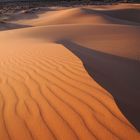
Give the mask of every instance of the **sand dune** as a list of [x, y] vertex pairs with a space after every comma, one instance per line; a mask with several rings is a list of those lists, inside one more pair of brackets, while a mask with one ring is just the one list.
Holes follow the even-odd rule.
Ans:
[[[116, 17], [110, 10], [119, 9], [119, 6], [105, 7], [98, 8], [88, 6], [80, 8], [58, 9], [48, 11], [31, 18], [15, 21], [8, 22], [20, 25], [33, 26], [25, 28], [9, 30], [0, 32], [0, 140], [77, 140], [136, 140], [140, 140], [139, 130], [140, 126], [139, 115], [140, 108], [139, 107], [139, 89], [140, 76], [139, 72], [140, 68], [139, 62], [140, 58], [139, 39], [140, 32], [139, 21], [132, 19]], [[125, 8], [121, 4], [120, 9]], [[129, 4], [125, 9], [130, 8]], [[95, 12], [90, 14], [91, 10]], [[112, 13], [111, 17], [108, 13]]]
[[[14, 15], [10, 16], [10, 19], [12, 19], [16, 20], [16, 23], [32, 25], [33, 26], [51, 25], [66, 24], [83, 24], [87, 23], [96, 24], [112, 24], [139, 25], [140, 21], [139, 15], [140, 11], [139, 9], [139, 5], [132, 5], [134, 6], [127, 4], [129, 5], [121, 5], [107, 6], [103, 6], [97, 7], [99, 6], [93, 6], [73, 8], [48, 8], [44, 9], [44, 7], [41, 11], [43, 12], [29, 13], [31, 12], [21, 12]], [[42, 11], [46, 11], [45, 13]], [[30, 19], [32, 20], [27, 20]]]
[[[16, 23], [31, 25], [34, 26], [51, 25], [66, 24], [85, 24], [89, 23], [94, 24], [119, 24], [138, 25], [138, 24], [140, 21], [140, 19], [134, 17], [139, 17], [139, 10], [130, 9], [128, 10], [129, 9], [105, 10], [95, 9], [94, 7], [86, 8], [88, 7], [85, 7], [81, 8], [70, 8], [66, 9], [50, 10], [43, 14], [34, 15], [26, 14], [23, 15], [19, 14], [14, 17], [19, 20]], [[18, 18], [19, 16], [24, 17], [19, 19], [15, 17], [17, 16]], [[28, 20], [28, 18], [31, 18], [31, 20]], [[39, 18], [34, 18], [37, 17]], [[27, 21], [26, 19], [27, 17]], [[123, 13], [125, 14], [122, 14]]]
[[28, 27], [32, 27], [28, 25], [27, 25], [13, 24], [15, 23], [13, 23], [1, 22], [0, 25], [0, 31], [14, 29], [23, 28]]

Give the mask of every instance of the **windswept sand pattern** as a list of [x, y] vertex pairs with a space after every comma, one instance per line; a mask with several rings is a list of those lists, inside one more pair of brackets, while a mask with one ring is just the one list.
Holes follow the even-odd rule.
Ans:
[[[81, 61], [68, 50], [61, 45], [49, 43], [46, 43], [39, 46], [30, 46], [26, 47], [22, 46], [20, 48], [14, 47], [9, 48], [8, 52], [3, 57], [3, 51], [7, 48], [1, 47], [1, 53], [0, 58], [1, 62], [0, 69], [0, 105], [1, 109], [0, 120], [0, 133], [1, 139], [8, 140], [20, 140], [18, 139], [27, 140], [44, 140], [48, 139], [69, 140], [84, 140], [86, 139], [91, 140], [102, 139], [100, 140], [109, 139], [139, 139], [139, 134], [120, 112], [117, 107], [111, 95], [99, 86], [96, 82], [91, 79], [85, 70]], [[127, 135], [124, 133], [129, 132]]]
[[[0, 32], [0, 140], [140, 140], [140, 135], [138, 131], [127, 119], [122, 113], [116, 104], [113, 96], [91, 77], [85, 67], [83, 61], [65, 46], [62, 40], [67, 40], [84, 46], [91, 49], [103, 52], [120, 57], [124, 56], [126, 58], [131, 59], [136, 61], [139, 55], [138, 51], [139, 43], [139, 37], [138, 37], [140, 29], [137, 22], [140, 20], [127, 19], [122, 20], [122, 16], [119, 18], [116, 9], [111, 16], [103, 6], [100, 12], [99, 8], [86, 7], [82, 8], [77, 8], [58, 10], [53, 10], [49, 13], [45, 13], [36, 19], [20, 20], [16, 22], [26, 24], [29, 26], [36, 26], [23, 29], [16, 29], [9, 31], [4, 31]], [[131, 39], [131, 43], [127, 41]], [[112, 44], [115, 49], [112, 49]], [[105, 40], [111, 38], [110, 40]], [[102, 42], [100, 41], [102, 37]]]

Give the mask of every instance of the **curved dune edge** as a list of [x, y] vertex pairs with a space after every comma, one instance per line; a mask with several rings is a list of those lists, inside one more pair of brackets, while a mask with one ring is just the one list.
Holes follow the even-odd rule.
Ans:
[[121, 4], [123, 5], [105, 6], [87, 6], [72, 8], [56, 8], [58, 7], [50, 8], [51, 9], [46, 8], [46, 12], [31, 13], [27, 13], [21, 12], [11, 16], [10, 18], [12, 21], [12, 22], [28, 26], [37, 26], [65, 24], [85, 24], [89, 23], [94, 24], [112, 24], [131, 25], [140, 25], [140, 17], [139, 19], [140, 13], [140, 7], [139, 5], [131, 4], [125, 5]]
[[[80, 60], [63, 46], [52, 42], [45, 42], [42, 40], [23, 35], [22, 31], [25, 33], [24, 29], [11, 32], [13, 31], [8, 31], [0, 33], [1, 42], [0, 49], [0, 61], [1, 59], [0, 68], [0, 77], [1, 123], [0, 133], [1, 139], [9, 140], [10, 138], [15, 140], [22, 139], [38, 139], [42, 140], [47, 139], [73, 140], [78, 139], [84, 140], [86, 139], [90, 140], [97, 139], [129, 139], [139, 139], [140, 136], [136, 129], [129, 123], [119, 110], [114, 101], [113, 97], [93, 80], [89, 76]], [[28, 30], [25, 32], [29, 35], [32, 31]], [[9, 37], [8, 43], [7, 40], [8, 35]]]
[[[62, 44], [57, 42], [65, 39], [74, 41], [87, 47], [93, 49], [117, 56], [123, 56], [132, 60], [138, 60], [138, 55], [134, 55], [137, 49], [139, 37], [138, 36], [140, 28], [136, 26], [104, 24], [102, 25], [88, 24], [84, 23], [83, 25], [78, 24], [68, 25], [56, 25], [36, 27], [24, 29], [20, 29], [0, 32], [0, 140], [95, 140], [140, 140], [140, 134], [124, 116], [119, 109], [110, 93], [104, 89], [93, 79], [89, 75], [83, 65], [82, 61]], [[120, 49], [111, 50], [109, 46], [116, 46], [119, 44], [115, 44], [124, 36], [128, 38], [120, 41]], [[125, 46], [129, 45], [131, 49], [126, 51]], [[112, 37], [107, 43], [106, 39]], [[102, 37], [102, 43], [98, 40]], [[128, 43], [128, 39], [131, 39], [131, 43]], [[107, 35], [105, 31], [109, 31]], [[108, 44], [106, 46], [102, 44]]]

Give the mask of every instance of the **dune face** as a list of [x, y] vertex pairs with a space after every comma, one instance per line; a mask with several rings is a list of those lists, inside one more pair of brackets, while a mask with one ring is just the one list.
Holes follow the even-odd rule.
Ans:
[[[135, 14], [138, 16], [139, 5], [116, 5], [114, 6], [107, 6], [95, 7], [90, 6], [78, 8], [57, 8], [34, 16], [27, 19], [30, 13], [25, 13], [24, 19], [7, 21], [11, 24], [17, 25], [18, 28], [23, 25], [23, 29], [15, 29], [0, 32], [0, 140], [121, 140], [140, 140], [140, 131], [140, 113], [139, 93], [140, 89], [139, 85], [140, 81], [140, 43], [139, 39], [140, 33], [139, 20], [134, 18]], [[132, 9], [136, 9], [136, 13], [133, 13], [130, 17], [126, 15]], [[122, 15], [115, 13], [121, 11]], [[14, 19], [18, 18], [13, 15]]]

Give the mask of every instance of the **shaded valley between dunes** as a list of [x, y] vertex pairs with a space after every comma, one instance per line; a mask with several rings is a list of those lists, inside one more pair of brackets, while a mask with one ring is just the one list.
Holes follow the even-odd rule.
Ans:
[[140, 33], [140, 22], [138, 18], [139, 14], [140, 4], [117, 4], [119, 5], [83, 6], [74, 8], [70, 7], [57, 7], [43, 8], [43, 12], [32, 13], [31, 10], [14, 13], [6, 22], [6, 26], [2, 23], [0, 26], [0, 37], [0, 140], [140, 140], [140, 100], [140, 47], [140, 43], [139, 39]]
[[[133, 60], [116, 56], [110, 55], [102, 52], [96, 51], [92, 49], [86, 48], [73, 42], [65, 40], [61, 40], [57, 42], [61, 44], [62, 44], [77, 56], [81, 59], [85, 68], [91, 77], [95, 80], [103, 87], [108, 91], [111, 93], [122, 112], [134, 125], [139, 131], [140, 129], [140, 119], [139, 121], [140, 116], [139, 111], [140, 113], [140, 107], [139, 109], [140, 103], [139, 101], [140, 97], [140, 93], [139, 95], [140, 87], [139, 85], [140, 81], [140, 73], [139, 75], [140, 69], [140, 61], [136, 60]], [[137, 73], [138, 75], [134, 74]]]

